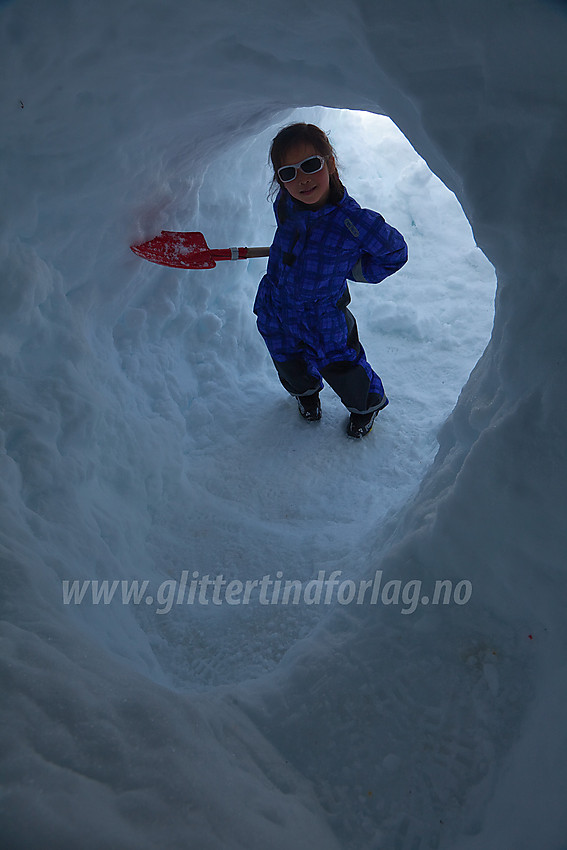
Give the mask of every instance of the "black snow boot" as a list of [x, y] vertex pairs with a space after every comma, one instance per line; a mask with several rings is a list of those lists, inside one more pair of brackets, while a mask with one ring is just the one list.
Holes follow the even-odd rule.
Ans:
[[321, 418], [321, 405], [319, 396], [319, 392], [302, 396], [296, 396], [297, 399], [299, 412], [304, 419], [308, 421], [319, 421]]
[[347, 436], [355, 438], [360, 438], [367, 435], [371, 430], [378, 411], [372, 411], [371, 413], [361, 414], [351, 413], [347, 429]]
[[370, 412], [361, 414], [351, 412], [347, 430], [347, 436], [355, 438], [360, 438], [365, 436], [371, 431], [375, 419], [378, 413], [388, 405], [388, 398], [384, 395], [376, 409]]

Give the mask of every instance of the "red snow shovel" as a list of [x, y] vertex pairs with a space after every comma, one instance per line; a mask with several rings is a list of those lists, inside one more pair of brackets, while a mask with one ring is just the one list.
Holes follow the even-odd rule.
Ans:
[[209, 249], [202, 232], [182, 232], [162, 231], [160, 235], [142, 244], [135, 246], [131, 246], [131, 250], [139, 256], [151, 262], [170, 267], [194, 269], [205, 269], [215, 267], [217, 261], [226, 260], [249, 259], [269, 256], [269, 247], [245, 248]]

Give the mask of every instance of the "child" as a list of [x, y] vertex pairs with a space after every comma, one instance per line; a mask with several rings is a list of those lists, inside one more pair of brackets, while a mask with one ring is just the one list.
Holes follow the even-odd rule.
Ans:
[[270, 157], [274, 170], [273, 187], [277, 194], [274, 206], [277, 228], [270, 251], [267, 272], [260, 282], [254, 306], [259, 331], [264, 339], [284, 388], [297, 398], [300, 413], [307, 421], [318, 421], [321, 417], [319, 394], [325, 380], [337, 394], [350, 413], [347, 435], [358, 439], [369, 433], [376, 416], [388, 403], [381, 380], [368, 363], [358, 337], [356, 322], [347, 306], [351, 300], [346, 279], [375, 284], [402, 268], [407, 259], [407, 247], [401, 234], [386, 223], [380, 214], [360, 207], [347, 193], [338, 176], [333, 149], [325, 133], [313, 124], [299, 123], [284, 127], [271, 142]]

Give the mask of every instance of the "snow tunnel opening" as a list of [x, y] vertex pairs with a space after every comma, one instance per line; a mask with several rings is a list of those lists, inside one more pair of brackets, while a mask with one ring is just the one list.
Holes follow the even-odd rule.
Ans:
[[[493, 319], [495, 271], [476, 244], [458, 200], [432, 172], [388, 116], [310, 106], [283, 115], [210, 159], [193, 199], [192, 229], [203, 231], [210, 247], [271, 244], [275, 225], [267, 195], [271, 177], [267, 162], [270, 140], [280, 127], [297, 119], [319, 124], [328, 134], [337, 152], [342, 181], [359, 204], [379, 211], [407, 237], [410, 259], [406, 267], [377, 287], [351, 283], [352, 307], [368, 357], [383, 379], [391, 403], [379, 426], [364, 445], [353, 445], [344, 435], [345, 410], [328, 386], [323, 392], [324, 420], [314, 429], [298, 418], [294, 402], [281, 387], [255, 325], [251, 304], [266, 262], [220, 263], [211, 271], [183, 272], [183, 286], [178, 288], [179, 273], [166, 271], [152, 296], [152, 313], [166, 317], [156, 328], [161, 357], [174, 377], [185, 426], [182, 479], [155, 510], [150, 544], [156, 571], [165, 588], [153, 608], [137, 610], [166, 678], [179, 688], [205, 688], [261, 675], [273, 669], [297, 641], [309, 635], [330, 607], [312, 604], [290, 587], [298, 581], [304, 591], [316, 577], [338, 570], [344, 578], [363, 576], [387, 519], [398, 512], [415, 491], [437, 452], [437, 434], [489, 339]], [[185, 315], [185, 331], [179, 335], [179, 315]], [[173, 297], [177, 304], [174, 315], [166, 305]], [[182, 605], [178, 600], [181, 581], [185, 581]]]
[[[270, 140], [280, 127], [293, 121], [309, 121], [322, 125], [337, 150], [340, 175], [350, 194], [362, 205], [377, 210], [404, 234], [409, 246], [409, 263], [399, 272], [376, 286], [349, 284], [365, 347], [370, 347], [379, 372], [384, 370], [390, 391], [401, 398], [409, 388], [414, 402], [426, 411], [431, 403], [430, 438], [450, 413], [463, 386], [489, 341], [494, 317], [495, 270], [475, 242], [470, 225], [457, 198], [432, 171], [389, 117], [355, 110], [320, 107], [307, 107], [294, 110], [212, 159], [205, 170], [198, 194], [196, 226], [205, 232], [210, 245], [270, 245], [276, 227], [267, 195], [272, 176], [267, 162]], [[252, 259], [244, 269], [222, 263], [209, 279], [193, 277], [199, 298], [205, 298], [207, 309], [223, 311], [236, 287], [244, 310], [250, 310], [258, 282], [263, 273], [265, 261]], [[248, 357], [250, 347], [264, 355], [263, 344], [256, 331], [253, 316], [249, 316], [244, 349]], [[423, 369], [419, 380], [420, 392], [416, 394], [418, 363], [434, 366], [434, 374], [427, 375]], [[435, 364], [427, 364], [427, 355], [436, 349], [440, 357]], [[242, 364], [242, 379], [245, 386], [251, 370]], [[409, 424], [413, 412], [408, 409], [404, 420]], [[211, 327], [217, 330], [220, 326], [211, 318]], [[273, 378], [272, 365], [264, 359]], [[225, 309], [220, 323], [229, 316]], [[200, 287], [208, 284], [206, 296]], [[235, 185], [235, 170], [240, 176]]]
[[[210, 246], [270, 245], [276, 227], [267, 195], [272, 176], [267, 162], [270, 140], [280, 127], [295, 120], [318, 122], [328, 133], [337, 151], [340, 174], [348, 190], [362, 205], [379, 211], [406, 236], [410, 249], [409, 262], [400, 272], [376, 286], [349, 283], [358, 323], [364, 330], [364, 340], [395, 395], [408, 388], [416, 405], [431, 414], [429, 439], [435, 444], [435, 431], [450, 413], [461, 390], [489, 340], [493, 322], [496, 280], [493, 266], [477, 246], [469, 223], [457, 198], [431, 170], [392, 120], [384, 115], [346, 109], [304, 107], [287, 114], [212, 158], [203, 172], [193, 218], [195, 228], [204, 231]], [[260, 357], [272, 380], [275, 376], [250, 312], [256, 288], [266, 261], [252, 260], [245, 266], [222, 263], [211, 273], [191, 272], [191, 286], [184, 290], [185, 301], [203, 312], [201, 334], [216, 343], [215, 333], [228, 331], [224, 338], [245, 353], [238, 380], [246, 391], [259, 361], [247, 362], [252, 353]], [[246, 325], [230, 327], [235, 297], [241, 300], [240, 309], [246, 313]], [[437, 349], [439, 357], [435, 364], [429, 363], [426, 356]], [[426, 366], [434, 366], [434, 374], [425, 374]], [[406, 411], [405, 422], [412, 422], [411, 411]], [[269, 382], [281, 392], [277, 379]]]

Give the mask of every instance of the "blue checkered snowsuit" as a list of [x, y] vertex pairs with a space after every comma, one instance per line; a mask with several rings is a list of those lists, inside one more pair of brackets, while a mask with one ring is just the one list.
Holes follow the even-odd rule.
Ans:
[[273, 206], [278, 226], [270, 252], [266, 275], [261, 279], [254, 305], [258, 328], [265, 341], [284, 388], [294, 396], [312, 395], [323, 387], [322, 378], [332, 387], [350, 412], [363, 413], [383, 408], [387, 402], [382, 383], [367, 361], [364, 350], [359, 341], [355, 318], [347, 308], [351, 299], [346, 280], [377, 283], [398, 270], [407, 261], [407, 247], [401, 234], [387, 223], [379, 213], [361, 207], [346, 191], [339, 204], [328, 204], [318, 210], [309, 210], [281, 189]]

